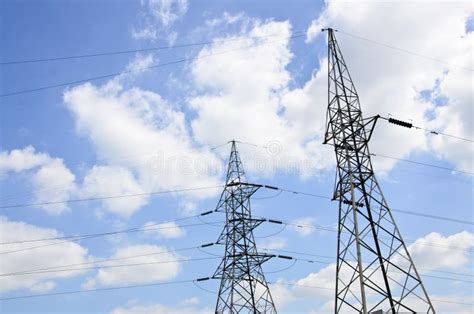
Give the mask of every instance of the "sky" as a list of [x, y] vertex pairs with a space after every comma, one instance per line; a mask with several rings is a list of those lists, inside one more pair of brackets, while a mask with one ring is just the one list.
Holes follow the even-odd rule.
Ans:
[[[365, 118], [378, 114], [410, 122], [425, 129], [461, 137], [469, 141], [398, 126], [379, 120], [370, 143], [375, 172], [400, 230], [438, 313], [470, 313], [474, 310], [473, 259], [474, 246], [473, 183], [474, 162], [473, 64], [474, 8], [470, 2], [430, 1], [192, 1], [184, 0], [98, 1], [1, 1], [0, 130], [0, 274], [47, 268], [54, 271], [0, 277], [1, 298], [84, 291], [80, 293], [0, 301], [0, 310], [5, 313], [213, 313], [219, 281], [213, 279], [195, 284], [186, 281], [214, 275], [225, 248], [216, 245], [197, 250], [200, 245], [217, 241], [226, 218], [220, 213], [194, 217], [216, 207], [222, 188], [230, 147], [226, 142], [236, 139], [248, 181], [331, 198], [335, 175], [335, 153], [323, 142], [327, 102], [327, 39], [321, 28], [333, 27], [358, 93]], [[263, 265], [277, 309], [282, 313], [312, 313], [333, 312], [336, 250], [337, 203], [322, 197], [260, 189], [252, 200], [252, 214], [290, 223], [284, 226], [266, 223], [255, 231], [259, 251], [289, 255], [301, 259], [294, 263], [274, 258]], [[58, 240], [24, 241], [117, 231], [142, 227], [136, 232], [119, 233], [75, 241]], [[126, 53], [21, 63], [11, 62], [117, 52]], [[88, 291], [142, 285], [134, 288]], [[74, 270], [60, 271], [65, 264]], [[438, 220], [428, 215], [452, 218]], [[97, 263], [102, 259], [113, 259], [107, 263]], [[152, 192], [186, 190], [159, 194]], [[134, 197], [103, 198], [124, 195]]]

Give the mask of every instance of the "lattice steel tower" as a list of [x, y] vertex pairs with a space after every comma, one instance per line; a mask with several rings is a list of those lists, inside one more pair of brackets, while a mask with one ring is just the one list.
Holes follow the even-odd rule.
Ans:
[[337, 169], [334, 199], [339, 201], [339, 214], [336, 292], [335, 299], [335, 312], [384, 313], [422, 313], [435, 313], [434, 309], [399, 231], [373, 171], [368, 144], [378, 117], [363, 118], [357, 93], [335, 37], [333, 28], [328, 28], [328, 45], [328, 96], [327, 125], [324, 143], [330, 142], [334, 146], [337, 163]]
[[255, 240], [252, 231], [264, 221], [264, 219], [255, 219], [251, 217], [250, 198], [262, 185], [247, 183], [245, 173], [234, 140], [232, 144], [226, 179], [226, 185], [216, 209], [226, 211], [226, 225], [217, 242], [225, 245], [225, 255], [213, 277], [221, 281], [215, 313], [277, 313], [261, 265], [273, 256], [268, 254], [261, 254], [257, 252]]

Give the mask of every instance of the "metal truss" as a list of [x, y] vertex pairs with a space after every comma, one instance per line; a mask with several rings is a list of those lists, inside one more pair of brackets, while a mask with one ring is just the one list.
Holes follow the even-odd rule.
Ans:
[[265, 220], [251, 217], [250, 197], [262, 186], [246, 182], [245, 173], [234, 140], [232, 144], [226, 179], [226, 185], [216, 209], [226, 211], [226, 225], [217, 242], [225, 245], [225, 255], [213, 277], [221, 280], [215, 312], [220, 313], [277, 313], [261, 265], [274, 256], [267, 254], [262, 254], [257, 252], [253, 231], [257, 227]]
[[337, 163], [337, 169], [334, 200], [339, 200], [338, 247], [336, 277], [335, 312], [384, 313], [436, 313], [403, 240], [373, 171], [368, 144], [378, 117], [363, 118], [357, 93], [335, 37], [333, 29], [329, 28], [328, 33], [328, 95], [327, 126], [324, 143], [329, 143], [334, 146]]

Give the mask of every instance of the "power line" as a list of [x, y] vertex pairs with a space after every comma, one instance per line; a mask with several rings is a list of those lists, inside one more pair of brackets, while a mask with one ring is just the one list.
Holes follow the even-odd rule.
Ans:
[[[60, 201], [39, 203], [33, 203], [9, 205], [0, 206], [0, 209], [25, 207], [64, 203], [77, 202], [101, 200], [106, 199], [121, 198], [161, 194], [169, 193], [190, 191], [204, 189], [220, 188], [224, 186], [215, 186], [211, 187], [201, 187], [176, 190], [162, 191], [134, 194], [125, 194], [119, 195], [90, 198]], [[471, 225], [474, 225], [474, 222], [466, 219], [457, 219], [449, 217], [440, 216], [402, 209], [393, 208], [391, 211], [417, 216], [453, 222]], [[330, 200], [333, 198], [327, 196], [313, 193], [275, 187], [266, 185], [265, 188], [276, 190], [289, 193], [296, 195], [302, 195], [319, 198]], [[385, 155], [379, 155], [376, 156], [385, 157]], [[390, 158], [396, 158], [394, 157], [386, 156]]]
[[[69, 240], [41, 245], [30, 247], [19, 249], [8, 251], [0, 252], [0, 255], [4, 255], [9, 254], [25, 251], [41, 248], [57, 245], [65, 243], [77, 242], [82, 240], [94, 238], [101, 236], [104, 236], [104, 234], [100, 234], [102, 235], [96, 236], [84, 237], [76, 239]], [[186, 227], [199, 226], [206, 225], [209, 223], [193, 223], [195, 224], [181, 225], [174, 227], [167, 227], [151, 229], [146, 229], [131, 231], [127, 231], [130, 232], [147, 231], [151, 230], [164, 229], [171, 229], [179, 227]], [[225, 223], [225, 221], [221, 221], [221, 223]], [[124, 233], [126, 232], [121, 232]]]
[[[465, 172], [454, 169], [433, 164], [416, 161], [411, 160], [407, 159], [402, 159], [398, 157], [390, 156], [379, 154], [374, 154], [371, 156], [377, 157], [394, 159], [400, 161], [407, 162], [423, 166], [433, 167], [439, 169], [468, 174], [474, 174], [470, 172]], [[56, 188], [41, 189], [23, 193], [9, 196], [5, 198], [0, 199], [0, 201], [6, 200], [20, 196], [34, 194], [42, 191], [59, 190], [61, 186], [56, 186]], [[299, 194], [312, 196], [316, 196], [316, 194], [309, 193], [305, 192], [297, 192], [293, 194]], [[21, 207], [34, 206], [37, 204], [26, 204], [22, 205], [11, 205], [15, 207]], [[220, 145], [211, 148], [212, 151], [223, 146], [228, 145], [229, 141]], [[268, 148], [265, 146], [248, 143], [242, 142], [238, 143], [248, 144], [254, 146]], [[10, 208], [10, 205], [6, 205], [4, 206], [0, 206], [0, 209], [5, 208]], [[328, 197], [319, 195], [318, 197], [332, 199]], [[120, 159], [124, 159], [133, 158], [129, 156], [130, 157], [117, 158]], [[66, 203], [69, 201], [57, 201], [60, 203]], [[141, 195], [129, 195], [132, 196], [143, 196]], [[153, 155], [151, 153], [145, 155]], [[426, 175], [428, 174], [423, 174], [419, 173], [422, 175]], [[285, 191], [288, 192], [294, 192], [292, 191]], [[129, 197], [127, 196], [120, 196], [123, 197]], [[220, 187], [222, 186], [218, 186], [216, 188]], [[145, 195], [149, 194], [147, 192]], [[88, 200], [87, 198], [83, 200]], [[90, 200], [95, 200], [94, 198]], [[142, 156], [142, 154], [138, 156]], [[153, 192], [150, 193], [155, 194]]]
[[430, 60], [436, 62], [441, 63], [462, 69], [473, 73], [474, 69], [466, 67], [455, 65], [447, 61], [426, 55], [411, 51], [391, 45], [370, 39], [353, 34], [349, 33], [340, 30], [336, 30], [340, 33], [357, 39], [359, 39], [368, 42], [394, 50], [415, 56]]
[[244, 50], [288, 39], [290, 40], [302, 37], [307, 35], [302, 34], [300, 35], [295, 35], [278, 40], [273, 41], [269, 41], [248, 46], [234, 49], [226, 50], [221, 51], [202, 56], [198, 56], [187, 58], [177, 60], [159, 64], [156, 64], [138, 69], [133, 69], [92, 77], [85, 79], [78, 80], [44, 86], [36, 88], [22, 90], [1, 94], [0, 93], [0, 97], [5, 97], [45, 90], [72, 85], [76, 85], [82, 83], [113, 77], [125, 74], [128, 74], [140, 71], [159, 68], [165, 66], [196, 60], [199, 60], [217, 55], [229, 53], [237, 51]]
[[[294, 251], [290, 250], [277, 249], [263, 248], [259, 248], [266, 251], [271, 251], [280, 252], [299, 255], [315, 257], [329, 259], [333, 262], [334, 262], [334, 258], [333, 256], [321, 255], [303, 252]], [[455, 272], [439, 270], [428, 268], [420, 267], [416, 267], [419, 269], [428, 271], [432, 272], [436, 272], [454, 275], [460, 276], [473, 277], [474, 275], [472, 274]], [[304, 259], [299, 259], [299, 260], [316, 262], [321, 263], [327, 264], [331, 264], [331, 262], [324, 261], [320, 261]], [[454, 277], [453, 280], [457, 280]]]
[[[143, 284], [132, 285], [112, 287], [100, 288], [92, 289], [74, 290], [58, 292], [39, 294], [28, 295], [8, 297], [4, 298], [0, 298], [0, 301], [11, 301], [23, 299], [38, 298], [43, 297], [76, 294], [107, 291], [137, 288], [159, 286], [188, 283], [196, 283], [202, 281], [206, 281], [212, 278], [206, 277], [204, 278], [200, 278], [189, 280], [172, 281]], [[271, 284], [292, 286], [299, 287], [319, 289], [329, 290], [333, 291], [335, 289], [325, 287], [310, 285], [297, 284], [293, 283], [277, 282], [268, 282]], [[453, 301], [446, 300], [432, 299], [432, 301], [444, 303], [457, 304], [473, 306], [473, 303], [468, 303]]]
[[472, 172], [464, 171], [437, 165], [412, 160], [389, 156], [378, 153], [377, 154], [373, 153], [369, 155], [376, 157], [381, 157], [410, 163], [439, 169], [462, 173], [472, 175], [474, 175], [474, 173]]
[[[279, 224], [285, 224], [294, 226], [302, 228], [305, 227], [332, 232], [336, 232], [337, 234], [338, 230], [337, 229], [329, 226], [316, 225], [308, 224], [301, 224], [290, 222], [289, 222], [282, 220], [271, 219], [264, 217], [258, 217], [264, 220], [265, 218], [267, 222]], [[452, 250], [456, 250], [468, 252], [472, 253], [474, 250], [470, 249], [465, 249], [460, 247], [452, 246], [446, 246], [428, 242], [422, 243], [416, 243], [416, 240], [410, 239], [405, 239], [405, 242], [414, 244], [415, 245], [429, 246], [447, 248], [445, 249]], [[341, 231], [344, 232], [350, 232], [348, 231]], [[380, 239], [385, 239], [381, 237], [380, 237]]]
[[[309, 288], [320, 289], [334, 291], [334, 289], [332, 288], [310, 285], [281, 282], [277, 281], [278, 282], [270, 282], [271, 284], [282, 285], [298, 287]], [[454, 301], [435, 299], [430, 299], [433, 301], [442, 303], [459, 304], [463, 305], [474, 306], [474, 303], [467, 303]], [[366, 292], [372, 294], [371, 290]], [[411, 298], [413, 297], [409, 297], [407, 298]]]
[[136, 255], [132, 255], [120, 257], [110, 258], [94, 261], [79, 263], [69, 264], [56, 266], [36, 268], [37, 269], [30, 269], [26, 270], [0, 274], [0, 276], [8, 276], [20, 274], [25, 273], [43, 271], [58, 269], [69, 267], [74, 267], [95, 264], [104, 263], [114, 261], [119, 261], [137, 258], [154, 256], [171, 253], [191, 250], [198, 249], [202, 247], [208, 247], [214, 244], [202, 244], [204, 245], [182, 248], [162, 251], [158, 252], [154, 252]]
[[174, 193], [181, 192], [186, 192], [199, 190], [210, 189], [222, 188], [224, 186], [220, 185], [219, 186], [215, 186], [201, 187], [180, 189], [159, 191], [142, 193], [126, 194], [121, 194], [109, 196], [98, 197], [75, 199], [58, 201], [44, 202], [24, 204], [6, 205], [0, 206], [0, 209], [25, 207], [51, 205], [67, 203], [72, 203], [88, 201], [104, 200], [111, 199], [132, 197], [147, 196], [153, 195]]
[[380, 119], [387, 121], [390, 123], [403, 127], [411, 129], [412, 128], [419, 130], [421, 130], [433, 135], [440, 135], [449, 137], [469, 142], [474, 143], [474, 140], [455, 135], [444, 133], [439, 131], [431, 130], [424, 128], [420, 126], [413, 125], [413, 123], [400, 120], [389, 117], [385, 117], [379, 116]]
[[[406, 162], [418, 165], [430, 167], [449, 171], [454, 172], [462, 173], [470, 175], [474, 175], [474, 173], [472, 172], [464, 171], [446, 167], [434, 164], [417, 161], [391, 156], [385, 155], [378, 153], [370, 153], [370, 156], [377, 157], [387, 158], [395, 160], [400, 161]], [[327, 145], [334, 146], [334, 145], [330, 143], [326, 143]]]
[[171, 220], [167, 220], [151, 224], [141, 227], [128, 228], [128, 229], [112, 231], [100, 233], [94, 233], [75, 235], [71, 235], [58, 237], [54, 237], [35, 239], [30, 239], [14, 241], [4, 242], [0, 242], [0, 245], [8, 245], [22, 243], [36, 242], [58, 240], [71, 239], [84, 238], [104, 236], [115, 235], [115, 234], [135, 232], [166, 229], [172, 229], [182, 227], [182, 225], [156, 227], [168, 223], [180, 221], [198, 217], [207, 215], [212, 213], [216, 211], [207, 211], [199, 214], [180, 218]]
[[[173, 49], [207, 45], [211, 44], [231, 42], [245, 40], [254, 39], [258, 39], [275, 36], [279, 36], [279, 34], [272, 35], [261, 36], [241, 37], [222, 40], [207, 41], [192, 43], [184, 43], [184, 44], [145, 48], [137, 49], [119, 50], [104, 52], [93, 53], [77, 55], [62, 56], [42, 58], [21, 60], [14, 60], [10, 61], [0, 62], [0, 65], [10, 65], [32, 63], [48, 62], [53, 61], [76, 59], [98, 57], [116, 55], [128, 54], [140, 52], [146, 52], [164, 50], [169, 50]], [[302, 31], [296, 31], [295, 34], [304, 32]]]
[[[463, 219], [457, 219], [449, 217], [434, 215], [416, 211], [412, 211], [404, 209], [400, 209], [392, 208], [391, 211], [397, 212], [410, 215], [424, 217], [429, 218], [446, 221], [449, 221], [463, 224], [474, 225], [474, 222], [469, 220]], [[294, 190], [289, 190], [287, 189], [275, 188], [281, 191], [291, 193], [291, 194], [302, 195], [313, 197], [321, 198], [331, 200], [332, 202], [332, 198], [324, 195], [321, 195], [307, 192], [303, 192]]]
[[20, 272], [13, 274], [4, 274], [0, 275], [0, 276], [5, 277], [27, 275], [32, 275], [48, 273], [68, 272], [72, 272], [86, 270], [101, 269], [114, 268], [131, 267], [152, 265], [172, 263], [185, 262], [198, 261], [218, 259], [223, 258], [220, 256], [218, 257], [192, 258], [188, 259], [181, 259], [161, 261], [144, 262], [128, 264], [103, 265], [89, 266], [88, 267], [70, 268], [56, 269], [36, 271], [26, 272]]
[[59, 292], [29, 295], [17, 296], [12, 297], [0, 298], [0, 301], [9, 301], [21, 299], [25, 299], [42, 297], [53, 296], [65, 295], [74, 294], [84, 293], [105, 291], [127, 289], [133, 288], [148, 287], [166, 285], [179, 284], [186, 283], [190, 283], [194, 281], [199, 281], [199, 279], [192, 280], [188, 280], [172, 281], [143, 284], [123, 286], [91, 289], [75, 290]]

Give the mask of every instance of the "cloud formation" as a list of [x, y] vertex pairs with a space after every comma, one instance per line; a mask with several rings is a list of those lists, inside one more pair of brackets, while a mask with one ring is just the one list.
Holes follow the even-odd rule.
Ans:
[[[117, 266], [115, 267], [103, 267], [98, 270], [94, 277], [89, 278], [83, 286], [88, 289], [99, 286], [114, 286], [132, 284], [147, 283], [170, 280], [176, 277], [180, 270], [180, 264], [176, 260], [180, 257], [176, 254], [168, 251], [166, 247], [151, 245], [139, 244], [141, 245], [133, 245], [117, 249], [111, 257], [113, 259], [119, 259], [137, 255], [142, 256], [131, 259], [127, 259], [127, 263], [122, 260], [110, 261], [105, 264], [107, 266]], [[141, 265], [122, 267], [116, 267], [120, 264], [141, 264]]]
[[[135, 88], [124, 90], [120, 82], [115, 80], [101, 87], [85, 84], [67, 91], [64, 96], [65, 103], [75, 119], [78, 133], [88, 138], [95, 147], [98, 159], [102, 160], [102, 165], [91, 168], [85, 178], [81, 194], [86, 197], [94, 197], [101, 195], [129, 194], [196, 187], [218, 186], [218, 174], [213, 172], [213, 167], [219, 168], [220, 162], [208, 149], [195, 147], [186, 127], [184, 113], [176, 110], [156, 93]], [[102, 209], [127, 217], [147, 203], [149, 195], [102, 201]], [[217, 192], [211, 189], [181, 194], [192, 199], [206, 198]]]
[[[19, 250], [24, 250], [18, 252], [2, 254], [0, 266], [0, 273], [3, 274], [28, 271], [29, 270], [54, 267], [71, 264], [83, 263], [89, 261], [88, 250], [77, 243], [67, 242], [42, 248], [25, 250], [24, 249], [40, 245], [37, 241], [32, 243], [19, 243], [2, 245], [2, 252], [10, 252]], [[33, 292], [43, 293], [55, 288], [58, 280], [75, 277], [85, 273], [84, 269], [75, 271], [53, 272], [26, 275], [8, 276], [0, 276], [0, 292], [6, 292], [21, 289], [28, 289]], [[22, 222], [10, 220], [5, 217], [0, 217], [0, 243], [26, 240], [52, 238], [62, 235], [54, 229], [44, 228]], [[40, 242], [42, 245], [46, 242]]]
[[[50, 157], [47, 153], [36, 152], [32, 146], [28, 146], [22, 149], [15, 149], [9, 152], [7, 151], [0, 152], [0, 179], [4, 178], [12, 173], [27, 173], [29, 182], [34, 189], [32, 203], [55, 202], [68, 200], [76, 191], [75, 175], [66, 167], [62, 159]], [[35, 206], [40, 208], [49, 214], [57, 215], [62, 213], [68, 209], [67, 203], [58, 203], [60, 204], [42, 205]]]

